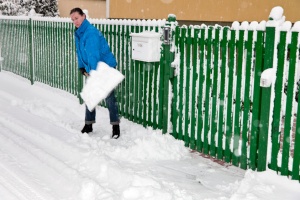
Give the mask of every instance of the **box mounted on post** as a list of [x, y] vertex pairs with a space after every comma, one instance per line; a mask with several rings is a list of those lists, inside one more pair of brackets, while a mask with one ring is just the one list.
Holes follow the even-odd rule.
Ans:
[[135, 60], [147, 62], [159, 62], [160, 60], [160, 54], [161, 42], [160, 40], [161, 36], [158, 32], [144, 31], [146, 32], [136, 33], [131, 33], [130, 35], [132, 38], [132, 59]]

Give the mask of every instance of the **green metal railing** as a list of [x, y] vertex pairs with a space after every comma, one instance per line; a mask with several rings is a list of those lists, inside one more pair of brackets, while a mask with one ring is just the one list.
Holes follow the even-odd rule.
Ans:
[[[184, 140], [186, 146], [208, 155], [231, 163], [244, 169], [250, 168], [254, 170], [265, 171], [267, 166], [283, 175], [291, 175], [293, 179], [299, 180], [299, 145], [300, 122], [297, 116], [298, 104], [295, 100], [296, 66], [298, 62], [299, 50], [298, 31], [291, 32], [292, 38], [290, 44], [287, 35], [287, 31], [281, 31], [272, 26], [267, 26], [265, 30], [239, 29], [216, 26], [184, 26], [176, 27], [175, 36], [176, 55], [180, 60], [176, 65], [177, 76], [172, 79], [174, 97], [172, 103], [172, 111], [173, 137]], [[277, 73], [275, 82], [269, 87], [260, 87], [261, 75], [268, 68], [273, 68]], [[287, 96], [283, 92], [283, 88], [287, 85]], [[280, 32], [280, 38], [276, 37], [276, 32]], [[276, 41], [280, 41], [277, 47]]]
[[[69, 19], [37, 18], [29, 19], [31, 18], [8, 17], [2, 16], [0, 23], [0, 42], [2, 49], [3, 65], [3, 69], [15, 73], [31, 80], [32, 84], [36, 81], [44, 83], [56, 88], [62, 89], [80, 97], [80, 93], [83, 85], [83, 78], [78, 72], [75, 50], [74, 35], [75, 28]], [[134, 122], [139, 123], [145, 126], [151, 126], [155, 129], [162, 128], [162, 117], [160, 110], [162, 110], [162, 105], [160, 105], [159, 96], [161, 85], [160, 85], [162, 77], [158, 75], [161, 73], [160, 62], [147, 63], [131, 59], [131, 38], [130, 33], [138, 33], [146, 30], [151, 31], [159, 32], [164, 24], [165, 20], [132, 21], [126, 20], [90, 20], [103, 34], [109, 43], [112, 51], [116, 57], [118, 62], [117, 68], [121, 73], [125, 75], [125, 79], [117, 89], [116, 93], [120, 110], [120, 114], [124, 117]]]
[[[266, 167], [299, 181], [300, 139], [300, 119], [297, 115], [299, 107], [296, 101], [296, 71], [299, 53], [298, 29], [281, 30], [275, 26], [268, 26], [264, 29], [244, 28], [239, 24], [232, 27], [210, 26], [178, 26], [175, 17], [170, 15], [168, 21], [96, 20], [90, 20], [104, 35], [118, 61], [118, 70], [126, 77], [116, 90], [120, 114], [131, 121], [170, 133], [176, 138], [184, 141], [185, 145], [190, 148], [245, 169], [264, 171]], [[32, 84], [37, 81], [62, 89], [78, 96], [83, 86], [82, 75], [78, 74], [74, 43], [74, 27], [68, 19], [26, 18], [0, 17], [0, 44], [2, 51], [3, 69], [20, 75], [31, 80]], [[164, 38], [170, 38], [169, 42], [163, 41], [161, 48], [161, 62], [144, 62], [131, 59], [131, 40], [130, 33], [139, 33], [147, 30], [163, 33]], [[261, 75], [268, 68], [273, 68], [276, 73], [276, 81], [270, 86], [263, 86]]]

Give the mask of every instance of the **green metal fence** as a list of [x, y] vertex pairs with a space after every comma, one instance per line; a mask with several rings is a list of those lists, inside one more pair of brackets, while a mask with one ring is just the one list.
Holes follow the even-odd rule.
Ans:
[[[264, 21], [258, 25], [254, 22], [249, 25], [245, 22], [241, 24], [235, 22], [232, 27], [210, 26], [178, 26], [174, 16], [170, 16], [168, 21], [112, 20], [90, 20], [103, 33], [118, 61], [118, 70], [125, 75], [125, 79], [117, 89], [117, 95], [121, 115], [134, 122], [170, 133], [176, 138], [184, 141], [186, 146], [190, 148], [245, 169], [264, 171], [267, 167], [299, 181], [300, 137], [300, 116], [298, 119], [297, 84], [296, 68], [299, 62], [299, 30], [297, 22], [292, 29], [288, 22], [282, 26], [274, 26], [272, 21], [268, 22], [266, 28]], [[38, 81], [67, 91], [78, 96], [83, 84], [82, 76], [77, 71], [73, 33], [75, 29], [68, 19], [26, 18], [0, 17], [0, 43], [3, 59], [3, 69], [20, 75], [33, 81]], [[130, 33], [137, 33], [149, 30], [161, 33], [164, 39], [161, 49], [161, 62], [148, 63], [131, 59], [131, 40]], [[265, 85], [262, 74], [271, 67], [276, 75], [276, 81], [269, 86]]]
[[[260, 27], [245, 23], [231, 28], [217, 26], [177, 26], [175, 30], [175, 41], [177, 62], [173, 63], [178, 75], [171, 79], [174, 97], [172, 103], [172, 121], [174, 137], [185, 141], [185, 145], [198, 151], [240, 167], [246, 169], [250, 168], [254, 170], [264, 171], [267, 166], [283, 175], [291, 175], [293, 179], [299, 180], [299, 143], [300, 137], [298, 111], [298, 104], [296, 100], [296, 70], [299, 54], [298, 28], [284, 30], [270, 25], [274, 22], [269, 21], [265, 29], [251, 27]], [[271, 86], [265, 87], [260, 75], [269, 68], [275, 69], [277, 79]], [[281, 26], [286, 28], [290, 22]], [[291, 40], [287, 37], [291, 33]], [[283, 88], [287, 88], [285, 94]]]
[[[80, 93], [83, 85], [83, 78], [78, 72], [75, 50], [74, 35], [75, 28], [70, 19], [44, 18], [39, 17], [31, 19], [27, 17], [9, 17], [1, 16], [0, 23], [0, 46], [2, 47], [3, 69], [15, 73], [31, 80], [32, 84], [36, 81], [44, 83], [57, 88], [62, 89], [80, 97]], [[162, 116], [160, 110], [162, 110], [158, 96], [161, 91], [160, 78], [160, 62], [145, 63], [140, 61], [131, 60], [131, 40], [130, 33], [138, 33], [144, 31], [161, 31], [161, 26], [165, 25], [165, 20], [92, 20], [91, 21], [103, 34], [109, 43], [111, 48], [117, 59], [118, 63], [117, 69], [125, 75], [125, 80], [117, 89], [116, 93], [120, 110], [120, 114], [124, 117], [134, 122], [139, 123], [145, 126], [151, 126], [155, 129], [162, 127]]]

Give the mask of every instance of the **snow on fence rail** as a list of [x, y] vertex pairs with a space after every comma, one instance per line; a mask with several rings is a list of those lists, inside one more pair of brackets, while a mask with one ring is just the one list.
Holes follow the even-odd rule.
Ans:
[[[299, 181], [300, 137], [300, 117], [297, 117], [298, 109], [298, 86], [299, 74], [296, 69], [299, 69], [299, 21], [292, 26], [290, 22], [286, 22], [281, 9], [276, 7], [271, 13], [269, 21], [233, 23], [232, 27], [210, 26], [178, 26], [174, 16], [169, 16], [169, 20], [89, 20], [103, 33], [118, 61], [118, 68], [125, 76], [125, 80], [117, 90], [119, 105], [122, 116], [137, 123], [161, 129], [167, 124], [169, 133], [181, 140], [190, 148], [233, 164], [244, 169], [265, 170], [266, 166]], [[74, 29], [70, 19], [49, 18], [49, 19], [37, 17], [29, 20], [0, 16], [0, 34], [4, 70], [12, 71], [27, 78], [57, 87], [78, 95], [82, 87], [82, 76], [78, 75], [73, 35]], [[171, 42], [162, 44], [160, 62], [147, 63], [131, 59], [131, 42], [130, 33], [137, 33], [150, 30], [162, 34], [169, 26]], [[275, 77], [266, 76], [266, 80], [276, 78], [269, 88], [261, 82], [261, 74], [271, 67], [275, 73]]]

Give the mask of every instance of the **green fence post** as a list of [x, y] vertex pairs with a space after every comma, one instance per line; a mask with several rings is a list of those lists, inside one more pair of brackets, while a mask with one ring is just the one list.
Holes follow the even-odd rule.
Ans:
[[172, 34], [171, 27], [171, 23], [176, 21], [176, 17], [173, 15], [169, 15], [168, 17], [168, 21], [164, 27], [164, 32], [163, 51], [164, 67], [163, 82], [164, 80], [163, 87], [163, 91], [164, 89], [163, 96], [163, 101], [162, 110], [163, 114], [162, 117], [163, 123], [162, 125], [163, 133], [167, 133], [168, 131], [168, 123], [169, 115], [168, 117], [169, 99], [169, 82], [173, 72], [172, 73], [171, 63], [173, 60], [173, 56], [174, 58], [173, 52], [171, 52], [171, 44]]
[[[260, 171], [266, 171], [267, 153], [268, 140], [269, 122], [270, 105], [271, 93], [271, 87], [262, 87], [261, 90], [261, 106], [261, 110], [260, 114], [259, 133], [258, 155], [258, 163], [257, 170]], [[276, 33], [275, 27], [266, 27], [266, 40], [264, 60], [263, 71], [269, 68], [273, 68], [273, 63], [275, 47], [275, 31]]]
[[225, 116], [224, 110], [225, 102], [225, 95], [226, 91], [225, 90], [226, 80], [226, 76], [229, 77], [229, 74], [226, 74], [226, 67], [228, 60], [227, 61], [228, 51], [228, 36], [227, 38], [228, 32], [229, 27], [225, 27], [222, 31], [222, 35], [223, 35], [222, 39], [220, 42], [220, 51], [221, 55], [220, 57], [221, 61], [220, 75], [221, 73], [220, 82], [220, 92], [219, 99], [220, 97], [219, 109], [219, 113], [218, 122], [219, 120], [218, 129], [218, 141], [217, 158], [221, 160], [223, 160], [224, 155], [223, 144], [224, 137], [223, 136], [224, 131], [226, 131], [225, 122], [224, 116]]
[[244, 42], [245, 34], [245, 30], [239, 30], [239, 34], [238, 32], [239, 37], [237, 43], [237, 55], [236, 76], [236, 86], [235, 84], [236, 92], [235, 101], [234, 111], [235, 109], [234, 118], [234, 127], [233, 132], [234, 136], [233, 143], [233, 150], [232, 161], [233, 165], [238, 166], [239, 166], [241, 153], [240, 150], [240, 145], [241, 129], [242, 103], [241, 94], [242, 90], [242, 86], [243, 76], [242, 77], [244, 59], [245, 41]]
[[32, 20], [30, 17], [29, 22], [28, 30], [29, 34], [29, 59], [30, 73], [30, 77], [31, 85], [35, 84], [34, 83], [34, 74], [33, 57], [33, 35], [32, 37], [33, 33], [32, 24]]
[[288, 74], [287, 93], [286, 98], [284, 127], [282, 145], [282, 156], [281, 167], [280, 172], [281, 170], [281, 175], [285, 175], [288, 176], [289, 174], [289, 164], [291, 141], [290, 136], [291, 138], [291, 132], [293, 120], [293, 110], [294, 92], [295, 81], [296, 65], [296, 61], [298, 58], [297, 50], [298, 52], [298, 35], [299, 33], [296, 31], [292, 31], [291, 36], [291, 43], [289, 46], [290, 53]]
[[274, 104], [273, 119], [271, 133], [272, 147], [271, 162], [269, 168], [276, 171], [278, 170], [278, 154], [280, 147], [280, 141], [279, 141], [281, 130], [280, 123], [281, 125], [281, 113], [282, 105], [281, 107], [282, 95], [282, 86], [284, 78], [284, 72], [285, 60], [287, 48], [286, 42], [287, 40], [287, 31], [281, 31], [280, 34], [280, 40], [278, 44], [278, 63], [276, 75], [276, 82], [274, 86], [275, 88], [275, 95]]
[[242, 133], [242, 139], [241, 150], [240, 167], [243, 169], [247, 169], [248, 165], [248, 136], [250, 128], [248, 125], [248, 123], [250, 116], [250, 101], [251, 96], [250, 91], [252, 69], [252, 65], [253, 61], [252, 62], [253, 54], [253, 37], [254, 31], [252, 30], [248, 30], [248, 35], [247, 40], [245, 46], [245, 50], [247, 51], [246, 56], [245, 71], [244, 86], [245, 84], [244, 91], [244, 103], [243, 112]]
[[256, 170], [257, 166], [257, 153], [258, 149], [257, 147], [258, 143], [259, 121], [261, 106], [260, 98], [261, 98], [260, 77], [261, 71], [262, 73], [263, 61], [264, 37], [264, 31], [260, 30], [258, 31], [257, 32], [257, 39], [255, 43], [255, 60], [256, 60], [254, 72], [253, 94], [252, 116], [251, 130], [250, 145], [250, 153], [249, 166], [252, 170]]
[[[233, 104], [233, 90], [228, 90], [227, 105], [226, 104], [227, 110], [226, 116], [225, 131], [225, 138], [226, 136], [225, 143], [225, 153], [224, 151], [225, 157], [225, 162], [231, 162], [232, 158], [231, 145], [232, 144], [231, 140], [233, 132]], [[234, 69], [236, 66], [236, 61], [235, 57], [236, 51], [235, 45], [236, 47], [236, 30], [230, 30], [230, 32], [231, 36], [229, 41], [228, 42], [228, 46], [229, 50], [228, 55], [228, 88], [233, 88], [234, 76]]]
[[[300, 181], [299, 171], [300, 161], [300, 115], [299, 117], [300, 111], [300, 106], [298, 103], [297, 113], [296, 128], [295, 133], [295, 137], [294, 155], [292, 167], [292, 179], [294, 180], [298, 180]], [[298, 102], [300, 98], [299, 92], [298, 93]]]

